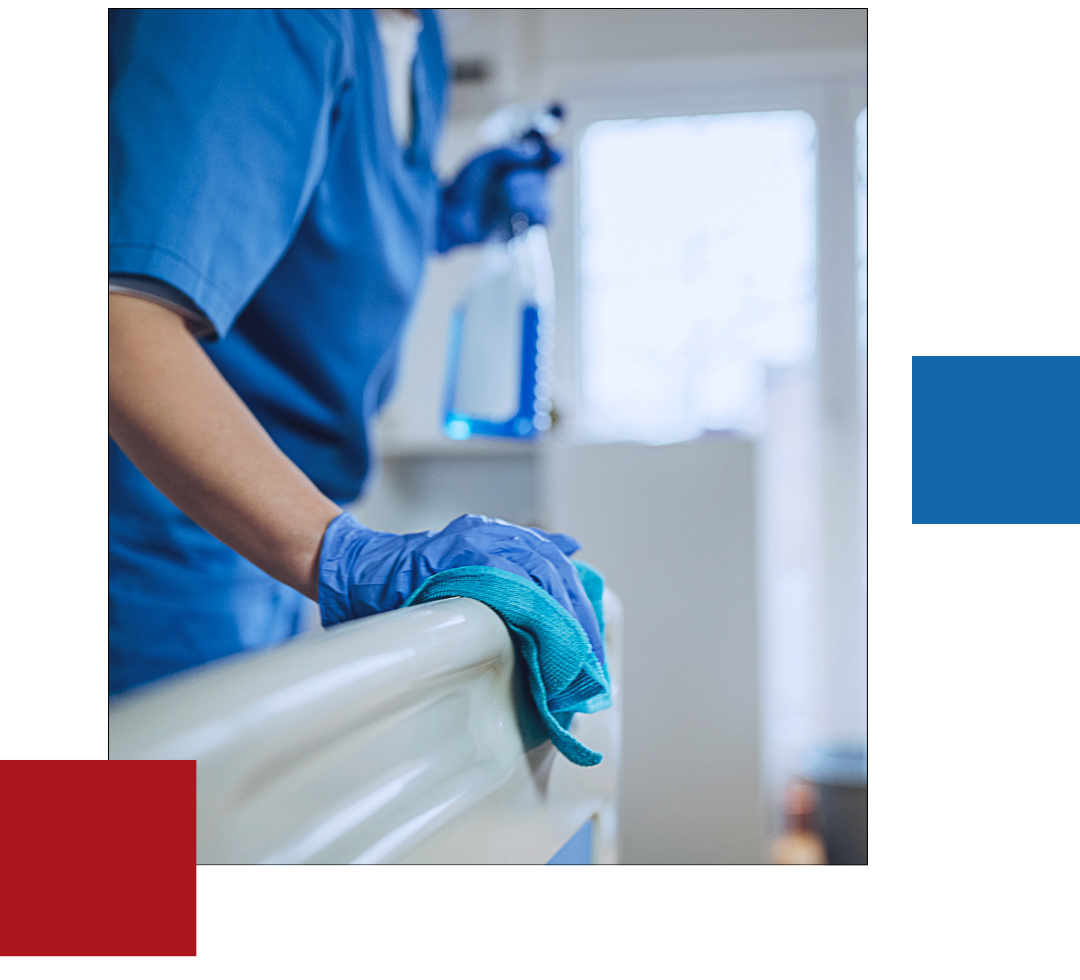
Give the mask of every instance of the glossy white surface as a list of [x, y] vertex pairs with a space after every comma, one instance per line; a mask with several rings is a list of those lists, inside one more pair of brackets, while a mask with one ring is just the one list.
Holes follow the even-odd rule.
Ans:
[[[618, 760], [618, 702], [606, 712], [574, 719], [573, 734], [606, 755], [601, 765], [585, 770], [568, 763], [542, 736], [528, 709], [526, 680], [516, 668], [508, 633], [493, 611], [471, 599], [449, 599], [346, 624], [260, 653], [239, 655], [176, 676], [114, 700], [110, 710], [110, 758], [195, 758], [198, 762], [198, 863], [544, 863], [591, 817], [597, 817], [595, 861], [615, 861], [615, 795]], [[609, 597], [609, 657], [617, 686], [620, 615], [617, 599]]]

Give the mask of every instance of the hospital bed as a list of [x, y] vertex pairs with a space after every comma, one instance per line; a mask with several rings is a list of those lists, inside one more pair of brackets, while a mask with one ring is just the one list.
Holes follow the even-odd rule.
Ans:
[[195, 759], [197, 763], [197, 860], [199, 864], [318, 863], [614, 863], [616, 859], [616, 794], [620, 737], [621, 607], [614, 593], [605, 594], [606, 645], [613, 686], [613, 707], [594, 715], [576, 715], [570, 731], [586, 745], [605, 753], [600, 765], [581, 769], [562, 757], [543, 734], [504, 624], [488, 607], [471, 599], [446, 599], [316, 631], [270, 650], [235, 655], [113, 698], [110, 708], [110, 759]]

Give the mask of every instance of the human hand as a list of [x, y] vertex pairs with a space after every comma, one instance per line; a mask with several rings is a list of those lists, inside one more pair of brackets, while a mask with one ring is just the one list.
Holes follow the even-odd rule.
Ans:
[[360, 524], [352, 516], [342, 512], [326, 529], [320, 556], [319, 603], [324, 627], [403, 606], [408, 597], [433, 574], [447, 569], [473, 565], [491, 566], [512, 572], [542, 587], [581, 624], [598, 659], [603, 662], [603, 648], [596, 616], [579, 576], [568, 557], [581, 547], [572, 537], [519, 526], [477, 515], [463, 515], [441, 530], [402, 535], [375, 531]]
[[562, 161], [562, 154], [550, 146], [540, 134], [534, 131], [521, 140], [480, 154], [468, 162], [450, 184], [440, 190], [436, 249], [441, 254], [458, 245], [480, 243], [500, 227], [509, 235], [512, 217], [522, 213], [529, 224], [546, 224], [548, 217], [547, 171]]

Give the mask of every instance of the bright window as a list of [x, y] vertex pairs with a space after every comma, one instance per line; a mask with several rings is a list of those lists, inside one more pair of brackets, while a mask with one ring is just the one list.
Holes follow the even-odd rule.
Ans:
[[580, 148], [582, 244], [582, 373], [585, 428], [593, 438], [661, 442], [693, 438], [706, 429], [759, 433], [764, 423], [766, 368], [803, 363], [812, 357], [815, 343], [816, 131], [812, 118], [803, 111], [770, 111], [598, 122], [586, 130]]

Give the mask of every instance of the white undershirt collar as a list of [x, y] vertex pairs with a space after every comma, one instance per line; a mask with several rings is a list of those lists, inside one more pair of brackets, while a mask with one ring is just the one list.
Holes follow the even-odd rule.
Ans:
[[407, 9], [375, 9], [375, 22], [382, 47], [387, 81], [389, 115], [394, 136], [403, 148], [411, 144], [413, 132], [412, 103], [412, 64], [417, 52], [419, 34], [422, 28], [421, 18]]

